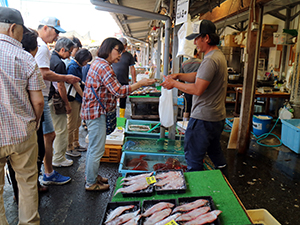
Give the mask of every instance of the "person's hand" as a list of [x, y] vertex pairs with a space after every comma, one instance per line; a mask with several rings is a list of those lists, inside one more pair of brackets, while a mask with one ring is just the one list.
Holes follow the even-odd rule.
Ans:
[[161, 87], [162, 86], [165, 88], [169, 90], [173, 88], [174, 88], [175, 82], [176, 82], [175, 80], [170, 77], [172, 76], [164, 76], [165, 80], [165, 81], [161, 83]]
[[167, 76], [175, 80], [179, 78], [177, 78], [178, 74], [177, 73], [173, 73], [175, 74], [171, 74]]
[[70, 114], [72, 110], [71, 106], [68, 104], [65, 105], [66, 113], [66, 114]]
[[153, 84], [154, 82], [155, 84], [155, 79], [151, 79], [143, 78], [142, 80], [138, 81], [138, 85], [139, 84], [142, 86], [148, 86]]
[[81, 80], [80, 78], [73, 75], [66, 75], [66, 82], [72, 84], [82, 81]]

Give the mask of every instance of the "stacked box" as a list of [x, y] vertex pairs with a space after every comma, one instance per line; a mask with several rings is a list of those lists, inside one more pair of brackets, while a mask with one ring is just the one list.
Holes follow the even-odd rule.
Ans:
[[102, 162], [119, 163], [121, 158], [122, 149], [122, 145], [110, 145], [106, 144], [105, 147], [105, 152], [100, 161]]

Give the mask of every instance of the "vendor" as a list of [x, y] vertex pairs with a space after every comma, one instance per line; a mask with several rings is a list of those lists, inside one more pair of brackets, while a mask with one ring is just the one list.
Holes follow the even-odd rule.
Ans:
[[[226, 161], [221, 148], [220, 139], [226, 116], [225, 100], [226, 96], [227, 82], [228, 77], [226, 60], [224, 54], [218, 49], [217, 44], [219, 44], [219, 37], [216, 33], [216, 27], [210, 20], [202, 20], [194, 23], [193, 33], [185, 38], [189, 40], [193, 40], [199, 52], [203, 52], [205, 56], [197, 72], [189, 73], [178, 73], [167, 76], [161, 85], [168, 89], [177, 88], [186, 93], [193, 95], [193, 102], [191, 115], [185, 135], [185, 143], [184, 148], [187, 165], [187, 171], [199, 171], [203, 170], [203, 159], [207, 153], [214, 164], [216, 169], [220, 169], [226, 175]], [[175, 80], [179, 79], [190, 83], [183, 83]]]

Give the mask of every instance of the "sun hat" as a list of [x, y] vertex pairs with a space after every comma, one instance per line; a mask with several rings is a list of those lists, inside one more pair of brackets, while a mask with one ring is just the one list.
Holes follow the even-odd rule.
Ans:
[[199, 35], [204, 34], [216, 33], [216, 27], [214, 23], [209, 20], [199, 20], [201, 21], [194, 22], [193, 25], [193, 33], [187, 36], [186, 39], [188, 40], [192, 40], [199, 36]]
[[127, 43], [127, 39], [123, 37], [122, 37], [118, 39], [120, 40], [118, 41], [121, 41], [123, 45], [126, 45]]
[[24, 26], [23, 18], [21, 14], [18, 10], [12, 8], [6, 7], [0, 7], [0, 22], [5, 23], [13, 24], [14, 23], [23, 26], [23, 33], [30, 31]]
[[62, 33], [66, 33], [66, 31], [60, 27], [60, 20], [56, 19], [58, 18], [52, 17], [46, 17], [40, 21], [40, 25], [46, 25], [50, 27], [52, 27], [56, 30]]

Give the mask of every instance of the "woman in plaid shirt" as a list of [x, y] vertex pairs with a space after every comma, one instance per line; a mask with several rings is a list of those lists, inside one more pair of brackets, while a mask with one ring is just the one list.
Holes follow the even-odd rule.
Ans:
[[[107, 38], [102, 43], [98, 51], [98, 56], [91, 65], [86, 80], [86, 84], [83, 97], [82, 104], [81, 118], [86, 121], [89, 134], [89, 142], [86, 160], [86, 182], [85, 189], [91, 191], [101, 191], [109, 189], [108, 179], [98, 175], [98, 171], [101, 157], [103, 156], [105, 150], [106, 130], [106, 113], [116, 108], [116, 98], [123, 98], [128, 95], [133, 91], [143, 86], [147, 86], [152, 84], [156, 81], [153, 79], [143, 79], [136, 83], [131, 85], [121, 85], [118, 81], [114, 72], [111, 66], [112, 63], [117, 63], [120, 59], [124, 46], [117, 38]], [[105, 110], [103, 109], [93, 93], [91, 87], [93, 87], [98, 97], [101, 101], [105, 108]]]

